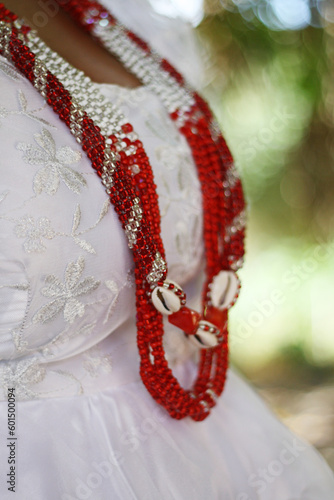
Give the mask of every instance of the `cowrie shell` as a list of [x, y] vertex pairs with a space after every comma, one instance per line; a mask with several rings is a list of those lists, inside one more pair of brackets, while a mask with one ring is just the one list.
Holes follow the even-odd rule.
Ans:
[[[157, 310], [163, 314], [168, 315], [172, 314], [178, 311], [181, 307], [181, 301], [180, 297], [175, 294], [175, 291], [162, 286], [156, 286], [152, 292], [151, 298], [154, 305]], [[167, 280], [163, 283], [170, 283], [174, 284], [176, 288], [181, 290], [181, 288], [178, 284]]]
[[219, 340], [217, 336], [219, 332], [218, 328], [210, 322], [204, 320], [200, 320], [198, 328], [195, 334], [187, 336], [197, 347], [204, 348], [211, 348], [215, 347], [219, 344]]
[[231, 307], [235, 301], [237, 296], [240, 285], [240, 281], [235, 272], [231, 271], [226, 271], [222, 270], [213, 279], [211, 286], [211, 290], [210, 294], [211, 300], [213, 306], [219, 309], [225, 309]]

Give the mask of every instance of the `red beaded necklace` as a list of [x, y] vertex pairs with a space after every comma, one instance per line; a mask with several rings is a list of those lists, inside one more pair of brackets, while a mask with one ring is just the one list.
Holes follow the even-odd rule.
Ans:
[[[86, 0], [71, 0], [64, 2], [58, 1], [70, 16], [116, 56], [146, 85], [159, 95], [180, 132], [185, 136], [192, 151], [202, 189], [203, 226], [206, 261], [206, 279], [202, 297], [203, 309], [201, 314], [188, 308], [185, 295], [180, 286], [166, 279], [167, 273], [163, 243], [160, 236], [160, 216], [156, 188], [150, 163], [142, 144], [132, 127], [117, 111], [110, 109], [93, 96], [86, 106], [80, 96], [89, 91], [89, 79], [52, 53], [28, 26], [22, 25], [14, 14], [0, 4], [0, 54], [7, 58], [28, 78], [68, 127], [87, 155], [105, 187], [127, 236], [135, 264], [137, 323], [137, 343], [141, 360], [140, 373], [144, 384], [154, 399], [167, 410], [173, 418], [180, 419], [188, 416], [198, 421], [206, 418], [224, 387], [228, 362], [227, 312], [238, 296], [239, 282], [235, 272], [242, 265], [244, 232], [244, 202], [241, 184], [233, 165], [232, 157], [207, 104], [198, 94], [190, 89], [180, 74], [164, 59], [159, 58], [145, 42], [124, 27], [98, 2]], [[162, 314], [167, 314], [169, 322], [178, 327], [201, 348], [198, 376], [191, 390], [183, 389], [171, 371], [164, 354]], [[60, 69], [65, 66], [70, 68], [65, 76]]]

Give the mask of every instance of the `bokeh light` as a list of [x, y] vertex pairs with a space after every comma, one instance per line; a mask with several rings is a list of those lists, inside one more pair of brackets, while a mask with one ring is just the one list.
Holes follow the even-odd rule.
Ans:
[[304, 28], [311, 23], [311, 13], [309, 5], [306, 0], [272, 0], [271, 5], [272, 12], [276, 15], [276, 17], [280, 24], [281, 29], [300, 29]]

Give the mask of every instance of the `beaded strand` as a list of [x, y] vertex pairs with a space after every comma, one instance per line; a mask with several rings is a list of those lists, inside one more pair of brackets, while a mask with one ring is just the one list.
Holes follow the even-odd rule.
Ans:
[[[70, 0], [65, 4], [59, 2], [75, 21], [88, 31], [144, 83], [160, 97], [180, 131], [186, 138], [192, 151], [202, 189], [207, 279], [203, 291], [203, 308], [202, 315], [185, 307], [186, 296], [181, 289], [166, 281], [167, 271], [164, 248], [160, 235], [160, 218], [156, 188], [150, 163], [142, 144], [133, 128], [115, 108], [93, 93], [88, 103], [82, 107], [80, 96], [90, 91], [90, 80], [55, 54], [27, 27], [18, 22], [17, 17], [0, 4], [0, 53], [11, 61], [31, 82], [68, 127], [91, 161], [115, 208], [128, 239], [128, 243], [133, 252], [135, 268], [137, 322], [137, 343], [141, 359], [140, 372], [143, 382], [153, 398], [167, 410], [172, 417], [179, 419], [189, 416], [197, 421], [206, 418], [223, 390], [228, 362], [227, 325], [227, 306], [221, 310], [213, 305], [211, 287], [221, 270], [229, 272], [236, 271], [242, 263], [244, 230], [244, 203], [240, 181], [234, 169], [231, 155], [204, 100], [189, 88], [181, 75], [164, 59], [160, 59], [143, 40], [120, 25], [114, 17], [95, 1]], [[181, 308], [168, 317], [171, 322], [199, 340], [208, 333], [218, 344], [208, 349], [202, 349], [198, 375], [192, 390], [186, 391], [179, 385], [164, 356], [162, 315], [158, 312], [153, 302], [153, 293], [157, 290], [167, 291], [179, 299]], [[233, 305], [237, 294], [228, 306]]]

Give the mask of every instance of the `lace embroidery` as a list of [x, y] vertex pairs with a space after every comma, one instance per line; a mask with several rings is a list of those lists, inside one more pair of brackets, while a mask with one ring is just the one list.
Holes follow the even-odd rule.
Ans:
[[[129, 107], [137, 107], [144, 102], [147, 97], [147, 89], [144, 85], [134, 88], [129, 89], [124, 87], [116, 86], [115, 84], [115, 89], [116, 91], [112, 98], [112, 102], [116, 108], [121, 107], [124, 115], [129, 114]], [[95, 84], [95, 86], [98, 91], [103, 90], [104, 84]], [[108, 92], [113, 88], [112, 84], [107, 84], [106, 88]]]
[[82, 231], [78, 231], [79, 226], [81, 221], [81, 212], [80, 205], [78, 204], [75, 211], [73, 218], [73, 223], [71, 231], [71, 235], [73, 238], [74, 242], [87, 252], [92, 254], [96, 254], [96, 250], [92, 246], [92, 245], [85, 240], [79, 237], [83, 234], [89, 231], [97, 226], [105, 216], [107, 214], [110, 207], [110, 203], [107, 198], [103, 205], [100, 213], [98, 219], [94, 225]]
[[21, 399], [33, 398], [37, 396], [37, 393], [32, 390], [30, 386], [42, 381], [45, 377], [46, 373], [45, 367], [38, 362], [35, 358], [31, 359], [27, 359], [16, 362], [10, 362], [3, 365], [0, 374], [1, 385], [6, 389], [14, 386], [16, 390], [16, 396]]
[[29, 310], [31, 298], [31, 287], [30, 283], [20, 285], [16, 285], [16, 289], [27, 292], [27, 298], [26, 305], [23, 317], [19, 324], [16, 328], [12, 329], [11, 334], [12, 339], [15, 349], [22, 354], [24, 352], [28, 352], [28, 341], [24, 337], [24, 330], [26, 326], [28, 312]]
[[34, 178], [33, 184], [35, 193], [39, 194], [44, 191], [50, 195], [54, 195], [58, 189], [61, 178], [66, 186], [77, 194], [79, 194], [82, 187], [86, 185], [86, 181], [81, 173], [80, 174], [67, 166], [78, 162], [81, 158], [81, 152], [72, 150], [69, 146], [60, 147], [57, 151], [54, 139], [49, 131], [43, 128], [41, 134], [35, 134], [34, 137], [39, 147], [35, 147], [33, 144], [19, 143], [16, 148], [24, 152], [23, 158], [28, 164], [37, 165], [44, 165], [44, 167], [37, 172]]
[[0, 203], [4, 201], [7, 196], [8, 196], [9, 192], [7, 189], [5, 192], [4, 190], [1, 194], [0, 192]]
[[[81, 231], [78, 231], [81, 219], [81, 209], [79, 203], [76, 207], [73, 218], [71, 233], [59, 232], [56, 233], [51, 226], [51, 221], [45, 217], [40, 217], [36, 222], [32, 215], [26, 215], [18, 219], [11, 218], [1, 214], [0, 218], [16, 224], [14, 228], [14, 234], [19, 238], [26, 238], [23, 244], [23, 248], [28, 253], [40, 253], [45, 251], [46, 247], [42, 240], [42, 238], [51, 240], [57, 236], [63, 236], [72, 237], [75, 243], [81, 248], [91, 254], [96, 254], [96, 251], [91, 244], [82, 238], [80, 236], [95, 228], [107, 214], [111, 204], [107, 198], [103, 204], [96, 222], [91, 226]], [[0, 203], [1, 201], [1, 193], [0, 195]]]
[[23, 244], [24, 250], [29, 253], [36, 252], [42, 252], [46, 250], [46, 247], [43, 243], [42, 238], [53, 239], [55, 235], [55, 233], [50, 224], [50, 220], [44, 217], [39, 218], [36, 222], [32, 216], [25, 216], [19, 219], [14, 229], [15, 235], [19, 238], [26, 238]]
[[10, 288], [19, 290], [24, 291], [25, 291], [29, 289], [29, 284], [27, 283], [23, 283], [21, 284], [10, 284], [0, 285], [0, 288]]
[[2, 106], [0, 106], [0, 118], [5, 118], [7, 117], [9, 113], [8, 113], [7, 109]]
[[55, 358], [61, 347], [65, 344], [71, 339], [77, 336], [89, 336], [93, 332], [97, 322], [93, 321], [82, 326], [76, 330], [73, 330], [73, 328], [66, 328], [55, 337], [52, 339], [40, 349], [42, 354], [47, 360], [51, 360]]
[[22, 354], [24, 352], [28, 352], [28, 342], [22, 338], [23, 321], [22, 323], [19, 327], [19, 328], [12, 330], [11, 333], [12, 339], [16, 350]]
[[33, 322], [40, 322], [44, 323], [52, 320], [63, 310], [65, 322], [73, 323], [77, 316], [82, 317], [86, 306], [76, 298], [90, 293], [98, 288], [101, 282], [90, 276], [85, 278], [81, 281], [79, 281], [85, 266], [85, 262], [83, 257], [79, 257], [77, 261], [69, 263], [65, 272], [65, 279], [63, 284], [55, 275], [48, 275], [45, 280], [47, 286], [41, 290], [43, 296], [53, 298], [53, 300], [41, 308], [33, 317]]
[[[45, 118], [50, 117], [47, 105], [35, 110], [30, 103], [30, 93], [24, 89], [17, 91], [17, 105], [10, 110], [3, 100], [0, 112], [5, 117], [11, 115], [20, 116], [28, 132], [30, 126], [41, 128], [33, 138], [17, 145], [22, 160], [16, 163], [24, 167], [23, 160], [35, 168], [26, 167], [33, 182], [33, 192], [28, 184], [29, 191], [17, 201], [16, 191], [3, 190], [0, 194], [1, 207], [6, 207], [6, 214], [1, 214], [1, 220], [10, 222], [17, 238], [21, 238], [22, 248], [17, 256], [29, 262], [30, 276], [38, 276], [39, 259], [48, 259], [47, 251], [59, 241], [54, 238], [62, 237], [67, 250], [58, 257], [65, 259], [74, 246], [71, 241], [90, 254], [88, 264], [97, 271], [88, 272], [84, 258], [75, 255], [64, 261], [64, 277], [52, 273], [52, 257], [45, 269], [45, 276], [40, 292], [43, 302], [39, 303], [35, 284], [24, 283], [26, 279], [17, 277], [18, 284], [2, 285], [7, 295], [11, 292], [7, 287], [28, 292], [28, 301], [22, 300], [22, 315], [14, 322], [9, 322], [9, 327], [2, 339], [6, 359], [12, 361], [0, 363], [0, 379], [11, 385], [20, 386], [20, 399], [56, 395], [73, 388], [76, 394], [82, 394], [88, 373], [95, 380], [101, 375], [112, 370], [112, 357], [98, 346], [91, 348], [80, 355], [80, 366], [61, 370], [54, 370], [54, 364], [66, 357], [68, 347], [79, 345], [82, 349], [92, 346], [94, 339], [103, 338], [113, 329], [113, 317], [123, 299], [122, 290], [127, 300], [133, 296], [125, 289], [133, 286], [134, 276], [132, 270], [119, 272], [113, 265], [107, 268], [98, 260], [104, 232], [101, 227], [99, 240], [94, 235], [86, 240], [86, 234], [98, 225], [111, 208], [109, 200], [101, 196], [96, 207], [89, 197], [85, 200], [72, 194], [83, 194], [90, 176], [95, 176], [94, 172], [83, 171], [84, 161], [73, 170], [72, 164], [78, 163], [82, 154], [69, 147], [60, 147], [66, 143], [65, 135], [59, 134], [60, 139], [56, 141], [50, 127], [57, 128], [37, 116], [38, 111], [44, 111]], [[170, 220], [175, 220], [173, 239], [174, 247], [182, 258], [175, 264], [178, 272], [188, 269], [191, 277], [190, 267], [199, 238], [194, 235], [201, 230], [199, 213], [200, 197], [189, 150], [165, 111], [155, 104], [156, 112], [148, 112], [150, 106], [142, 106], [141, 102], [148, 98], [150, 90], [144, 87], [130, 93], [125, 90], [120, 99], [111, 97], [114, 104], [123, 101], [125, 113], [137, 107], [135, 113], [141, 113], [143, 133], [152, 138], [152, 159], [160, 164], [156, 174], [160, 181], [161, 201]], [[171, 342], [171, 358], [175, 351], [182, 351], [185, 360], [188, 343], [184, 346], [179, 337]], [[64, 209], [61, 197], [60, 182], [71, 190]], [[59, 201], [61, 208], [57, 214], [51, 211], [41, 212], [40, 207], [50, 207], [53, 201]], [[38, 197], [42, 192], [55, 197], [53, 199]], [[30, 356], [22, 360], [12, 360], [17, 356]], [[6, 82], [4, 77], [5, 84], [15, 86], [15, 82]], [[106, 105], [113, 109], [109, 98]], [[175, 202], [174, 208], [169, 206], [171, 201]], [[29, 253], [29, 258], [23, 254], [23, 250]], [[45, 252], [45, 257], [40, 256], [38, 252]], [[86, 223], [87, 213], [91, 222]], [[47, 336], [44, 324], [48, 325]], [[20, 138], [16, 132], [15, 141]], [[6, 64], [5, 70], [12, 67]]]
[[120, 288], [114, 280], [109, 280], [105, 281], [105, 286], [112, 292], [113, 296], [108, 309], [105, 320], [104, 320], [103, 324], [106, 324], [111, 317], [117, 304], [120, 292], [126, 287], [130, 288], [134, 287], [134, 271], [130, 270], [127, 274], [126, 280]]
[[43, 118], [36, 116], [36, 112], [37, 113], [43, 110], [46, 106], [46, 104], [39, 108], [29, 111], [27, 106], [28, 106], [27, 98], [26, 97], [22, 90], [18, 90], [18, 98], [20, 109], [17, 111], [9, 110], [3, 106], [0, 106], [0, 118], [4, 119], [11, 115], [23, 115], [31, 119], [49, 127], [56, 128]]
[[[180, 136], [173, 122], [167, 120], [165, 110], [162, 110], [154, 115], [151, 113], [145, 113], [146, 116], [145, 123], [148, 129], [157, 137], [164, 142], [168, 139], [168, 141], [174, 148], [180, 144]], [[183, 146], [183, 154], [185, 148]]]
[[[31, 288], [28, 280], [17, 283], [6, 283], [0, 284], [0, 293], [3, 289], [5, 294], [0, 296], [0, 305], [4, 306], [0, 310], [6, 312], [6, 304], [10, 305], [13, 301], [13, 297], [18, 298], [17, 294], [13, 295], [11, 294], [11, 290], [25, 293], [19, 295], [25, 307], [15, 315], [16, 317], [12, 318], [13, 324], [10, 324], [8, 330], [8, 335], [2, 336], [0, 337], [1, 353], [0, 359], [9, 359], [13, 353], [13, 347], [18, 352], [22, 352], [26, 350], [27, 342], [22, 339], [23, 331], [26, 322], [28, 309], [29, 308]], [[11, 338], [12, 343], [8, 342]]]
[[99, 346], [95, 346], [90, 349], [84, 353], [84, 359], [83, 366], [85, 370], [89, 373], [91, 377], [97, 377], [100, 373], [102, 371], [109, 374], [112, 370], [112, 358], [110, 354], [103, 354]]
[[17, 69], [13, 66], [12, 66], [1, 60], [0, 61], [0, 70], [7, 76], [11, 79], [15, 81], [23, 80], [23, 77]]
[[[48, 375], [53, 374], [57, 375], [66, 380], [66, 385], [68, 388], [70, 380], [76, 387], [75, 394], [80, 395], [84, 392], [83, 387], [79, 379], [69, 372], [62, 370], [51, 370], [47, 371], [45, 366], [35, 357], [28, 359], [22, 360], [15, 362], [5, 363], [0, 366], [0, 384], [6, 393], [8, 388], [16, 387], [16, 397], [21, 400], [37, 398], [41, 395], [40, 391], [35, 391], [30, 387], [43, 381]], [[50, 391], [42, 391], [46, 394], [53, 392], [52, 390]]]

